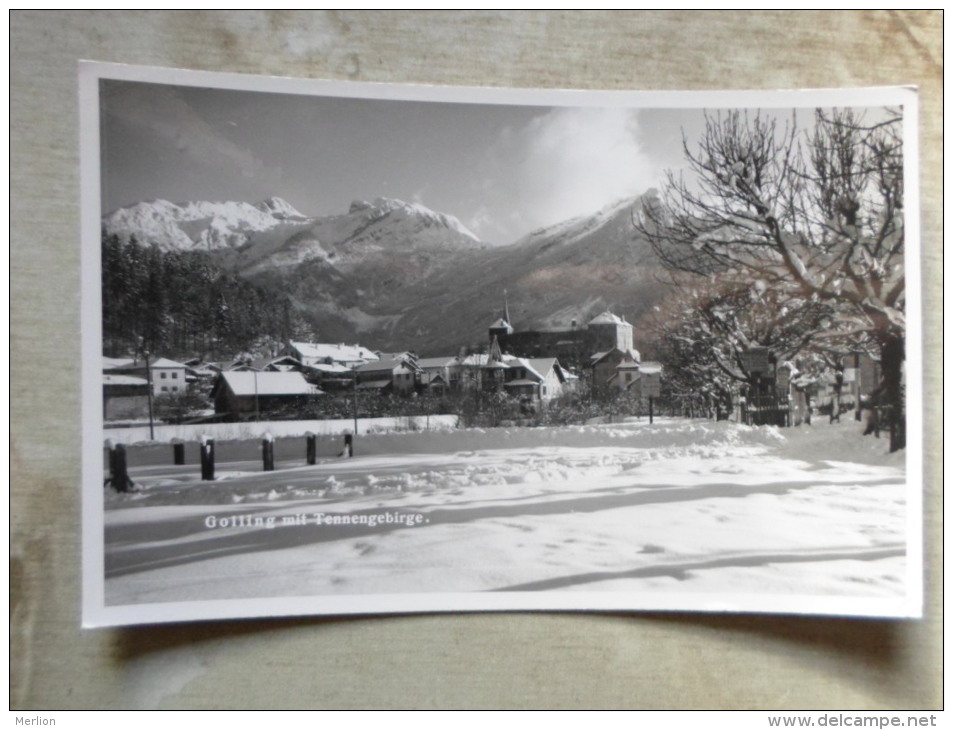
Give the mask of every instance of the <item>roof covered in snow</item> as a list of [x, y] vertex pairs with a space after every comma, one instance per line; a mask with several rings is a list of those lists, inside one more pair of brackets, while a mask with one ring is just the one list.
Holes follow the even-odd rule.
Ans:
[[317, 395], [323, 393], [320, 389], [308, 383], [300, 372], [258, 372], [228, 371], [221, 374], [222, 379], [236, 396], [270, 396]]
[[456, 357], [452, 356], [444, 356], [446, 357], [423, 358], [417, 360], [417, 364], [420, 368], [425, 370], [430, 369], [435, 369], [452, 366], [456, 361]]
[[118, 358], [102, 357], [103, 362], [102, 366], [104, 370], [129, 368], [134, 365], [135, 361], [131, 358]]
[[532, 358], [528, 360], [528, 362], [531, 368], [543, 378], [547, 376], [549, 372], [553, 370], [557, 366], [557, 362], [556, 358]]
[[392, 371], [402, 366], [408, 369], [413, 369], [413, 364], [403, 360], [395, 359], [387, 359], [378, 361], [365, 363], [354, 368], [354, 371], [360, 373], [384, 371]]
[[602, 324], [628, 324], [625, 320], [607, 310], [604, 312], [598, 315], [589, 322], [590, 325], [595, 324], [597, 325]]
[[640, 353], [634, 349], [628, 349], [624, 351], [616, 348], [608, 351], [594, 353], [590, 359], [590, 365], [594, 365], [613, 356], [619, 357], [620, 361], [628, 359], [638, 363], [641, 359]]
[[186, 369], [187, 365], [167, 358], [159, 358], [150, 362], [150, 368], [179, 368]]
[[336, 364], [317, 363], [308, 367], [309, 369], [328, 374], [347, 374], [352, 372], [352, 370], [344, 365]]
[[103, 385], [110, 385], [147, 386], [148, 384], [146, 379], [133, 376], [112, 374], [103, 374]]
[[353, 362], [363, 360], [375, 360], [379, 357], [369, 349], [359, 345], [333, 344], [298, 342], [289, 343], [303, 358], [329, 359], [339, 362]]

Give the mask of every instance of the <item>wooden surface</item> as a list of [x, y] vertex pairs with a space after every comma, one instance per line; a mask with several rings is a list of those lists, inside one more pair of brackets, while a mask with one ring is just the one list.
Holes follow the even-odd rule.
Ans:
[[[122, 708], [589, 707], [594, 708], [935, 709], [941, 706], [941, 329], [942, 278], [941, 137], [942, 15], [936, 11], [779, 12], [493, 11], [368, 12], [14, 11], [10, 15], [11, 163], [11, 708], [16, 709]], [[634, 89], [773, 88], [916, 84], [921, 90], [923, 241], [926, 339], [926, 511], [927, 617], [920, 622], [762, 616], [513, 614], [242, 621], [111, 630], [80, 630], [79, 258], [76, 61], [80, 59], [302, 77], [493, 86]]]

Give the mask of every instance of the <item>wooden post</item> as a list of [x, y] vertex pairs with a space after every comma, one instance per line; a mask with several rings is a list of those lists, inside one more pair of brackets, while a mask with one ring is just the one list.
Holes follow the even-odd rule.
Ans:
[[653, 422], [654, 400], [654, 396], [649, 396], [649, 414], [650, 424], [654, 423]]
[[131, 485], [131, 481], [128, 476], [126, 449], [124, 444], [117, 444], [111, 454], [111, 478], [113, 487], [119, 492], [129, 492]]
[[104, 484], [110, 484], [112, 479], [115, 467], [115, 457], [114, 444], [112, 439], [106, 439], [104, 443], [104, 448], [106, 449], [108, 458], [108, 472], [109, 476], [105, 480]]
[[174, 465], [185, 465], [185, 445], [180, 439], [176, 439], [172, 441], [173, 449], [173, 455]]
[[353, 457], [353, 435], [348, 433], [349, 434], [345, 434], [345, 440], [344, 453], [348, 458]]
[[316, 435], [310, 432], [306, 433], [306, 460], [308, 465], [316, 465]]
[[274, 437], [270, 434], [266, 434], [262, 442], [263, 466], [263, 471], [274, 471]]
[[215, 468], [214, 445], [214, 440], [203, 435], [200, 440], [201, 474], [202, 481], [213, 481]]
[[853, 388], [855, 395], [855, 421], [860, 422], [862, 419], [861, 394], [862, 395], [861, 389], [860, 366], [860, 357], [859, 353], [854, 353], [854, 388]]
[[146, 371], [148, 406], [149, 420], [150, 440], [154, 440], [154, 398], [152, 376], [148, 351], [144, 352]]

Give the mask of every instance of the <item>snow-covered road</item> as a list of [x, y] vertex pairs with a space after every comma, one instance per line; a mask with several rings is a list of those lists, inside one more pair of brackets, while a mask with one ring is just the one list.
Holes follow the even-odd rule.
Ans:
[[200, 482], [195, 467], [150, 466], [132, 470], [138, 491], [124, 496], [107, 491], [105, 521], [106, 605], [253, 597], [564, 590], [890, 597], [903, 596], [907, 540], [904, 454], [887, 454], [887, 441], [862, 436], [854, 422], [792, 429], [756, 428], [704, 421], [657, 420], [581, 427], [451, 430], [361, 436], [357, 458], [325, 460], [315, 466], [286, 463], [265, 474], [254, 461], [218, 465], [217, 482]]

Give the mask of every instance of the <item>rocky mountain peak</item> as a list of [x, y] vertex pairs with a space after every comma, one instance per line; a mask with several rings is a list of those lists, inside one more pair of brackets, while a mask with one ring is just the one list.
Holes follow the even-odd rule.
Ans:
[[271, 197], [256, 204], [256, 208], [277, 218], [290, 219], [304, 219], [307, 217], [303, 215], [289, 203], [280, 197]]

